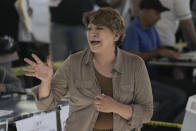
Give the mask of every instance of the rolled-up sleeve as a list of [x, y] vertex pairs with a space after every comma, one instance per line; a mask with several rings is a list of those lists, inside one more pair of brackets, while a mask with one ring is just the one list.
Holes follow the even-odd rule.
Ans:
[[177, 18], [180, 20], [190, 19], [192, 16], [190, 8], [190, 0], [175, 0], [174, 3], [175, 1], [174, 6], [174, 13], [175, 13]]
[[51, 83], [51, 88], [50, 93], [48, 97], [42, 99], [38, 99], [38, 92], [39, 86], [36, 87], [32, 90], [35, 97], [35, 99], [38, 109], [43, 110], [48, 110], [56, 106], [56, 105], [60, 100], [62, 98], [67, 94], [69, 87], [71, 70], [70, 67], [70, 57], [65, 60], [65, 61], [61, 66], [56, 72], [53, 77]]
[[134, 93], [134, 97], [133, 104], [131, 104], [132, 110], [133, 110], [131, 119], [128, 122], [129, 125], [133, 128], [133, 127], [136, 128], [140, 127], [143, 123], [145, 123], [149, 122], [152, 116], [153, 112], [153, 101], [152, 90], [149, 77], [148, 74], [144, 61], [141, 59], [139, 59], [135, 67], [135, 76], [134, 74], [135, 81], [134, 85], [135, 85]]

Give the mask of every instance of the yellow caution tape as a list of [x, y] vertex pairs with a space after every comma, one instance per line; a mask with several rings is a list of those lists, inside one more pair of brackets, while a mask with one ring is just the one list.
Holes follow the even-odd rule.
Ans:
[[151, 122], [147, 123], [147, 125], [159, 126], [163, 127], [167, 127], [180, 128], [178, 129], [182, 128], [182, 124], [174, 123], [165, 122], [157, 121], [149, 121]]

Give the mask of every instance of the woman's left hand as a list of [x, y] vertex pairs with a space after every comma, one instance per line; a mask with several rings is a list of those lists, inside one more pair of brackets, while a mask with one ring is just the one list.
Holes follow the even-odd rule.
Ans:
[[116, 110], [118, 106], [118, 102], [113, 99], [112, 97], [108, 96], [101, 94], [103, 95], [99, 94], [101, 95], [97, 95], [95, 98], [94, 105], [95, 107], [98, 111], [107, 113], [114, 112], [115, 114], [115, 108]]

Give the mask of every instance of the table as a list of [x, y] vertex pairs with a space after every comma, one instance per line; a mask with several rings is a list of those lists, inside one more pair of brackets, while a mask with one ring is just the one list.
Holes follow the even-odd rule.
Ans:
[[[33, 116], [34, 114], [38, 114], [42, 112], [38, 110], [36, 106], [34, 98], [32, 95], [24, 94], [8, 94], [10, 95], [6, 95], [0, 98], [0, 110], [13, 110], [13, 113], [9, 115], [3, 116], [5, 117], [0, 117], [0, 121], [8, 120], [9, 122], [9, 131], [16, 131], [15, 122], [15, 121], [27, 118]], [[142, 131], [153, 131], [158, 130], [163, 131], [167, 129], [169, 131], [170, 131], [169, 128], [172, 131], [177, 131], [181, 130], [179, 128], [159, 126], [153, 126], [145, 124], [143, 128], [142, 127]], [[66, 99], [64, 99], [60, 101], [56, 108], [52, 109], [57, 111], [58, 114], [60, 110], [58, 109], [60, 106], [64, 106], [68, 105], [68, 100]], [[58, 117], [57, 121], [58, 123], [57, 127], [59, 131], [60, 129], [60, 124], [59, 126], [60, 121]], [[48, 112], [47, 110], [46, 112]]]
[[[36, 114], [36, 115], [44, 112], [37, 109], [34, 97], [32, 94], [21, 94], [13, 93], [15, 94], [10, 94], [1, 96], [0, 99], [0, 110], [6, 110], [13, 111], [13, 113], [4, 116], [0, 116], [0, 121], [4, 121], [8, 120], [9, 126], [8, 125], [9, 131], [16, 131], [15, 123], [17, 120], [21, 120], [27, 118], [28, 118]], [[59, 119], [60, 106], [67, 106], [68, 104], [68, 100], [66, 99], [62, 99], [55, 108], [52, 109], [48, 111], [43, 111], [45, 112], [56, 111], [58, 115], [57, 116], [57, 120], [59, 124], [60, 120]], [[58, 124], [57, 127], [59, 129], [60, 129], [60, 125]]]
[[13, 113], [4, 116], [0, 116], [0, 121], [8, 120], [9, 122], [10, 123], [11, 123], [17, 120], [27, 118], [25, 117], [29, 117], [36, 113], [40, 112], [37, 108], [34, 99], [35, 98], [31, 95], [19, 94], [14, 93], [16, 94], [10, 94], [1, 96], [0, 101], [0, 110], [6, 110], [13, 111]]
[[187, 61], [173, 60], [168, 60], [167, 58], [164, 58], [160, 59], [154, 59], [147, 62], [150, 66], [151, 65], [155, 66], [153, 65], [158, 66], [169, 66], [184, 67], [190, 67], [195, 68], [196, 66], [196, 61]]

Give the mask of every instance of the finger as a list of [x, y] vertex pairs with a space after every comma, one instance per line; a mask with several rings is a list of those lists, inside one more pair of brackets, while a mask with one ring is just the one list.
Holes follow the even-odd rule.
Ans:
[[101, 101], [99, 100], [95, 100], [94, 103], [94, 105], [101, 105]]
[[103, 99], [104, 96], [100, 94], [98, 95], [96, 95], [95, 99], [99, 99], [99, 100]]
[[36, 67], [36, 63], [27, 58], [24, 58], [24, 61], [28, 63], [30, 65], [34, 67], [35, 65]]
[[37, 55], [33, 54], [32, 55], [32, 56], [38, 64], [42, 64], [43, 63]]
[[94, 105], [95, 108], [98, 108], [100, 106], [98, 105]]
[[52, 68], [52, 64], [51, 57], [49, 56], [47, 56], [47, 63], [50, 68]]
[[33, 73], [26, 73], [25, 76], [30, 76], [35, 77], [35, 74]]
[[99, 111], [101, 110], [101, 106], [99, 105], [94, 105], [94, 106], [98, 112]]
[[97, 107], [94, 108], [99, 112], [99, 108]]
[[27, 68], [25, 67], [21, 69], [25, 70], [23, 71], [31, 72], [35, 72], [34, 68]]

